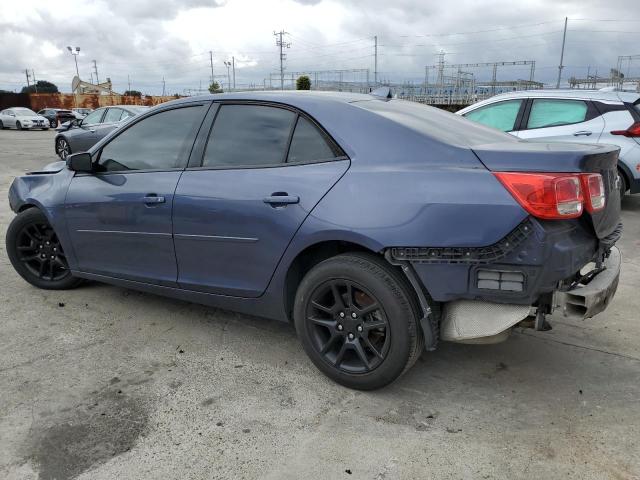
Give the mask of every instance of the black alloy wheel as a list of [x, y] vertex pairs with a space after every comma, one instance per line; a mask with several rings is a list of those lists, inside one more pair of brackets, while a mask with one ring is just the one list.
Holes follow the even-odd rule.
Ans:
[[378, 254], [359, 252], [353, 252], [338, 255], [322, 261], [309, 270], [299, 284], [294, 301], [293, 314], [296, 330], [305, 351], [317, 368], [334, 381], [350, 388], [365, 390], [380, 388], [396, 380], [414, 364], [424, 349], [424, 340], [417, 320], [419, 308], [412, 288], [404, 275]]
[[11, 223], [7, 232], [6, 245], [9, 258], [16, 271], [28, 282], [35, 286], [45, 289], [65, 289], [75, 287], [81, 281], [72, 276], [67, 261], [66, 255], [58, 237], [43, 213], [36, 208], [31, 208], [17, 215]]
[[318, 287], [311, 295], [311, 300], [307, 305], [306, 319], [310, 324], [310, 335], [314, 347], [329, 365], [349, 373], [364, 373], [372, 371], [381, 364], [389, 350], [390, 340], [390, 331], [386, 315], [380, 303], [365, 287], [345, 279], [334, 279], [326, 282]]
[[58, 122], [57, 119], [51, 119], [50, 122], [50, 127], [52, 128], [56, 128], [58, 126]]

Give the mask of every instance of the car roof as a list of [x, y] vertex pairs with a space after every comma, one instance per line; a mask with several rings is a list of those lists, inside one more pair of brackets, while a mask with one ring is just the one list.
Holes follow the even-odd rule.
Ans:
[[539, 89], [535, 90], [528, 90], [509, 92], [497, 95], [487, 100], [494, 101], [500, 99], [523, 98], [523, 97], [532, 98], [556, 98], [579, 99], [601, 100], [601, 101], [634, 103], [640, 99], [640, 93], [612, 90], [598, 90], [576, 89]]
[[274, 102], [289, 104], [295, 106], [301, 101], [315, 100], [323, 102], [349, 103], [361, 100], [371, 100], [373, 97], [367, 94], [346, 92], [310, 91], [285, 91], [273, 90], [271, 91], [258, 91], [211, 94], [189, 97], [184, 97], [167, 103], [173, 104], [186, 103], [195, 101], [212, 100], [218, 101], [231, 100], [236, 100]]

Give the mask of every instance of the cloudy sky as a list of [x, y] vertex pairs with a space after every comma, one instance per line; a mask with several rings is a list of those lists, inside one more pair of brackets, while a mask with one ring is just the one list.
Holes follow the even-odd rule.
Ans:
[[[447, 1], [415, 0], [31, 0], [0, 0], [0, 89], [19, 90], [26, 82], [25, 69], [34, 70], [37, 79], [51, 80], [67, 92], [76, 68], [66, 46], [80, 46], [78, 61], [81, 78], [90, 80], [93, 59], [97, 61], [99, 80], [111, 77], [116, 91], [124, 91], [128, 85], [149, 94], [161, 94], [164, 76], [168, 94], [206, 86], [211, 76], [209, 51], [213, 51], [213, 66], [216, 79], [225, 85], [227, 71], [223, 62], [235, 57], [237, 86], [269, 83], [269, 75], [278, 72], [279, 59], [273, 31], [285, 30], [288, 44], [286, 66], [288, 72], [346, 69], [369, 69], [372, 80], [374, 65], [374, 36], [378, 37], [378, 68], [380, 78], [398, 82], [423, 80], [426, 65], [435, 65], [439, 51], [444, 51], [446, 63], [536, 60], [536, 81], [553, 82], [557, 74], [564, 17], [569, 17], [564, 77], [586, 75], [588, 69], [607, 75], [619, 55], [640, 55], [640, 0], [459, 0]], [[528, 70], [516, 67], [499, 69], [498, 80], [528, 78]], [[640, 58], [630, 65], [632, 75], [640, 76]], [[491, 76], [486, 68], [474, 70], [479, 80]], [[345, 80], [365, 78], [366, 72], [346, 74]]]

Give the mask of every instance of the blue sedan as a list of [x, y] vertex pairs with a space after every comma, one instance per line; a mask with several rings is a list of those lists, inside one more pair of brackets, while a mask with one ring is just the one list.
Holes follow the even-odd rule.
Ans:
[[410, 368], [424, 350], [434, 350], [441, 341], [488, 343], [504, 340], [516, 324], [543, 330], [550, 328], [545, 316], [555, 309], [570, 317], [589, 318], [605, 309], [617, 289], [621, 259], [615, 244], [621, 233], [616, 147], [601, 145], [529, 143], [432, 107], [388, 98], [387, 93], [361, 94], [260, 92], [216, 95], [176, 100], [143, 112], [84, 152], [14, 180], [8, 198], [16, 215], [6, 234], [7, 252], [16, 271], [29, 283], [44, 289], [68, 289], [93, 280], [293, 323], [307, 354], [322, 373], [350, 388], [373, 389], [389, 384]]

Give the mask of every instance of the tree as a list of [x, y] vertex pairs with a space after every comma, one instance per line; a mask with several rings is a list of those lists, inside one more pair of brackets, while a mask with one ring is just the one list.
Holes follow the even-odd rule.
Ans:
[[311, 88], [311, 82], [309, 76], [305, 75], [301, 75], [303, 76], [298, 77], [296, 81], [296, 89], [299, 90], [310, 90]]
[[54, 84], [50, 82], [43, 80], [38, 80], [35, 85], [26, 86], [22, 88], [21, 93], [59, 93], [58, 87]]
[[143, 94], [139, 91], [135, 90], [128, 90], [123, 93], [124, 96], [126, 96], [141, 97], [142, 95]]
[[217, 81], [213, 81], [209, 87], [208, 89], [210, 93], [223, 93], [223, 89], [222, 89]]

